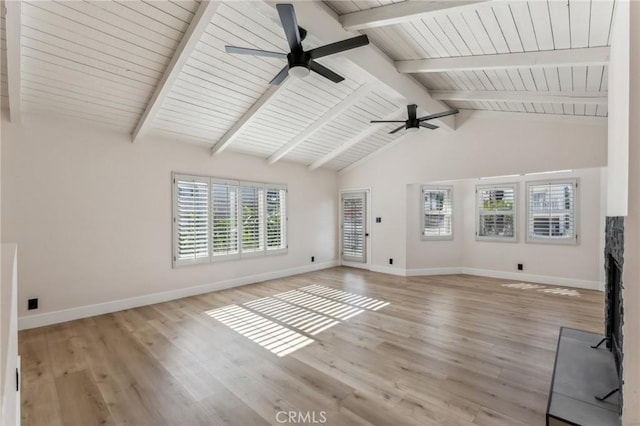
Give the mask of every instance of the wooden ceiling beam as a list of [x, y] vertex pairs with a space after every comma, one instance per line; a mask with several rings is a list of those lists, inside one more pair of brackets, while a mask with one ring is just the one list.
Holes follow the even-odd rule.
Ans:
[[223, 2], [219, 1], [202, 0], [198, 8], [173, 55], [166, 69], [135, 128], [132, 134], [132, 142], [134, 142], [149, 129], [153, 120], [161, 107], [162, 103], [169, 93], [188, 59], [214, 16], [219, 6]]
[[379, 27], [400, 24], [432, 16], [443, 13], [457, 12], [477, 6], [478, 3], [486, 2], [487, 0], [473, 0], [471, 1], [407, 1], [345, 14], [340, 16], [340, 21], [345, 30], [350, 31], [362, 30]]
[[420, 73], [434, 73], [489, 70], [503, 69], [557, 67], [604, 65], [609, 63], [610, 47], [594, 47], [590, 48], [571, 49], [515, 53], [474, 56], [395, 61], [395, 65], [398, 72], [405, 74]]
[[607, 105], [608, 100], [608, 96], [607, 92], [552, 91], [548, 92], [542, 91], [468, 91], [443, 90], [439, 91], [432, 91], [431, 94], [435, 99], [447, 101], [482, 101], [505, 102], [525, 102], [548, 103], [562, 104], [566, 103], [573, 104]]
[[[370, 124], [370, 125], [354, 136], [330, 152], [312, 163], [308, 167], [309, 170], [314, 170], [322, 166], [340, 155], [346, 151], [380, 130], [381, 124]], [[394, 120], [401, 116], [406, 112], [407, 108], [403, 106], [390, 114], [380, 119], [382, 120]]]
[[269, 164], [273, 164], [281, 159], [298, 146], [318, 131], [324, 126], [372, 91], [373, 87], [372, 83], [365, 83], [332, 108], [320, 118], [315, 121], [300, 133], [270, 156], [268, 159]]
[[21, 39], [21, 0], [10, 0], [5, 1], [6, 45], [7, 76], [9, 107], [9, 118], [11, 122], [21, 123]]

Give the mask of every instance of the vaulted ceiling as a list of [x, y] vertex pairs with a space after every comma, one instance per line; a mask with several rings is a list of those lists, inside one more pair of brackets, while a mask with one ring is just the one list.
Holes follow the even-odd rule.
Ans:
[[[1, 89], [3, 109], [9, 110], [12, 121], [21, 119], [22, 112], [43, 112], [93, 121], [132, 133], [132, 140], [148, 143], [143, 134], [162, 134], [182, 141], [210, 145], [212, 155], [228, 150], [260, 156], [272, 163], [283, 160], [340, 170], [363, 159], [402, 137], [402, 133], [388, 135], [393, 126], [368, 124], [372, 119], [399, 119], [407, 103], [418, 103], [421, 116], [453, 107], [472, 111], [519, 112], [557, 119], [567, 116], [605, 117], [607, 113], [607, 71], [609, 36], [615, 0], [507, 1], [419, 1], [395, 2], [386, 0], [309, 2], [294, 2], [300, 25], [310, 31], [304, 46], [310, 48], [363, 33], [368, 35], [372, 45], [319, 61], [345, 77], [338, 85], [314, 74], [302, 80], [289, 77], [280, 87], [268, 84], [286, 63], [281, 59], [226, 54], [223, 47], [228, 44], [282, 52], [289, 50], [272, 1], [201, 2], [188, 0], [162, 1], [22, 1], [3, 2]], [[455, 121], [451, 116], [436, 123], [455, 130]]]

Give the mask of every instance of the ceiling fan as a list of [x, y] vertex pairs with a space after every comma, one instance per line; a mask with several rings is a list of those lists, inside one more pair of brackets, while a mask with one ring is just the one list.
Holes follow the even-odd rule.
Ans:
[[440, 127], [438, 126], [426, 123], [426, 121], [443, 117], [450, 115], [457, 114], [459, 111], [455, 109], [426, 116], [417, 118], [417, 105], [413, 104], [407, 106], [408, 118], [407, 120], [374, 120], [370, 123], [402, 123], [404, 124], [388, 133], [393, 134], [405, 128], [409, 132], [414, 132], [418, 131], [420, 127], [426, 128], [434, 130]]
[[270, 82], [270, 84], [279, 85], [289, 75], [299, 78], [304, 78], [313, 71], [336, 83], [343, 81], [343, 77], [315, 61], [317, 59], [330, 55], [363, 46], [368, 45], [369, 41], [366, 35], [359, 36], [326, 45], [306, 51], [303, 49], [302, 42], [308, 34], [306, 30], [298, 26], [293, 4], [277, 4], [276, 6], [290, 49], [289, 54], [285, 53], [230, 46], [224, 46], [227, 53], [251, 55], [280, 58], [286, 58], [288, 63]]

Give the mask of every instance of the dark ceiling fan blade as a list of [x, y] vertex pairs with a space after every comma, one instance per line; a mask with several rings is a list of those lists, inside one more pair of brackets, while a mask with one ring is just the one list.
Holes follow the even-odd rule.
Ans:
[[278, 85], [282, 83], [286, 78], [288, 75], [288, 66], [287, 64], [270, 82], [270, 84], [274, 85]]
[[408, 119], [408, 120], [413, 121], [411, 120], [416, 120], [417, 114], [417, 105], [415, 104], [410, 104], [412, 105], [407, 105]]
[[232, 46], [225, 46], [225, 50], [227, 53], [260, 56], [278, 58], [286, 58], [287, 54], [286, 53], [267, 51], [249, 48], [245, 48]]
[[289, 4], [277, 4], [276, 6], [283, 28], [287, 40], [290, 48], [291, 52], [302, 51], [301, 38], [293, 5]]
[[406, 124], [402, 124], [404, 125], [400, 126], [397, 128], [389, 132], [389, 134], [393, 134], [396, 133], [401, 130], [406, 128]]
[[344, 80], [344, 78], [331, 70], [318, 63], [314, 61], [310, 61], [310, 69], [315, 72], [328, 79], [334, 82], [334, 83], [338, 83]]
[[355, 37], [349, 39], [340, 41], [319, 47], [308, 51], [309, 54], [312, 59], [315, 59], [349, 50], [359, 47], [364, 46], [369, 44], [368, 36], [364, 35], [359, 36]]
[[434, 125], [424, 122], [420, 122], [420, 126], [426, 128], [433, 130], [437, 129], [440, 127], [435, 125]]
[[454, 110], [451, 110], [439, 113], [432, 114], [418, 119], [420, 121], [435, 119], [455, 114], [457, 114], [460, 112], [456, 109], [452, 109]]
[[373, 120], [369, 122], [372, 123], [404, 123], [407, 121], [405, 120]]
[[298, 28], [300, 36], [300, 40], [303, 41], [304, 41], [307, 35], [307, 31], [303, 28], [299, 26], [298, 27]]

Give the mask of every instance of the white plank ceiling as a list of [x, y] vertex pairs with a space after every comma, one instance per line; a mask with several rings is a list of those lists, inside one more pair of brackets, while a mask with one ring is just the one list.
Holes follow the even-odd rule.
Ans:
[[[407, 60], [488, 55], [608, 46], [615, 0], [535, 0], [531, 1], [503, 1], [478, 3], [475, 7], [451, 10], [427, 18], [364, 30], [372, 42], [382, 49], [392, 60]], [[582, 91], [607, 92], [607, 66], [572, 67], [526, 68], [480, 71], [415, 74], [416, 78], [430, 90], [501, 91]], [[607, 116], [607, 105], [560, 104], [521, 102], [448, 102], [453, 108], [568, 115]], [[338, 1], [326, 2], [340, 15], [387, 5], [388, 1]]]
[[[63, 115], [100, 123], [130, 132], [135, 128], [197, 11], [200, 1], [184, 0], [113, 1], [54, 1], [22, 0], [21, 72], [22, 110]], [[225, 44], [284, 52], [289, 50], [274, 7], [260, 1], [230, 1], [220, 4], [215, 13], [151, 121], [152, 131], [175, 139], [214, 146], [268, 90], [270, 79], [284, 67], [286, 60], [226, 54]], [[426, 59], [607, 46], [615, 0], [523, 1], [487, 3], [403, 23], [363, 30], [374, 44], [394, 60]], [[227, 149], [267, 158], [310, 128], [370, 80], [370, 76], [352, 65], [347, 54], [318, 61], [347, 78], [337, 85], [315, 74], [304, 80], [288, 79], [265, 107], [258, 110]], [[607, 92], [607, 65], [413, 74], [428, 90], [480, 91]], [[369, 128], [369, 120], [386, 118], [406, 103], [398, 94], [382, 90], [377, 86], [295, 146], [282, 159], [308, 165], [328, 155]], [[473, 101], [445, 101], [453, 108], [561, 115], [607, 116], [607, 105]], [[327, 161], [324, 167], [341, 170], [402, 136], [387, 134], [394, 126], [378, 125], [377, 131]], [[330, 1], [326, 3], [340, 15], [401, 2], [390, 0]], [[5, 25], [4, 12], [0, 20], [2, 37], [1, 108], [8, 109]], [[310, 33], [304, 43], [307, 49], [322, 44]]]

